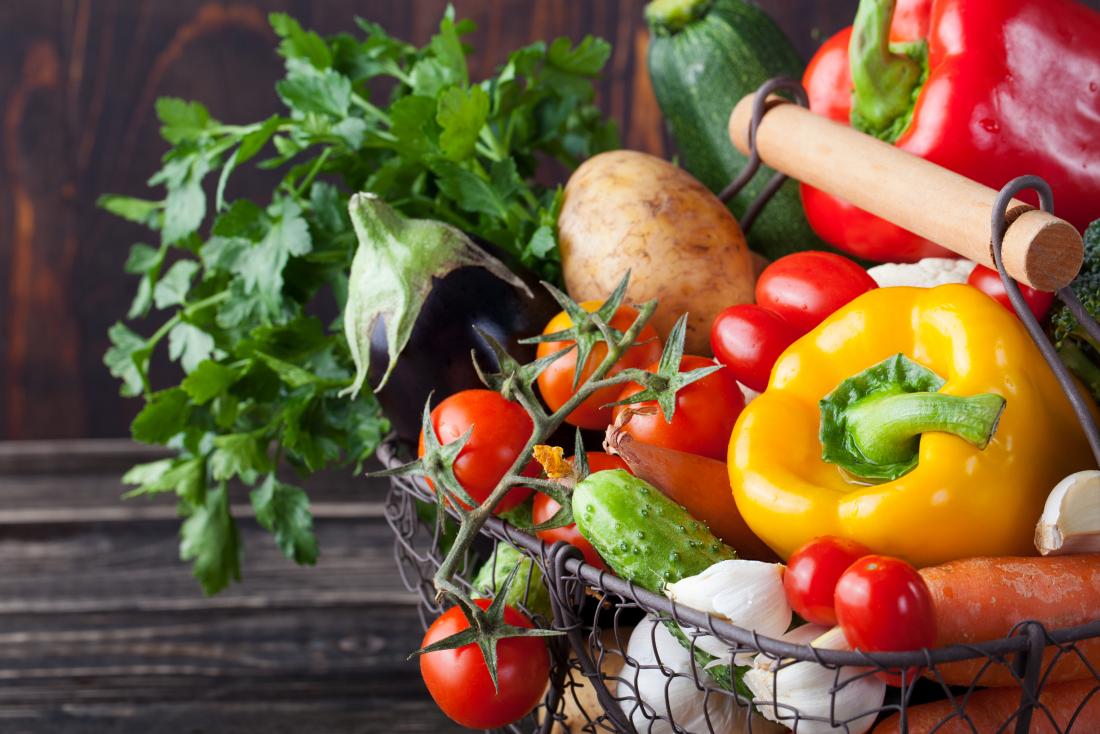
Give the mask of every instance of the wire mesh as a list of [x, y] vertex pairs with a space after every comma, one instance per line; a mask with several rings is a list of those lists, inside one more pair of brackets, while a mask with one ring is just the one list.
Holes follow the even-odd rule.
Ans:
[[[529, 574], [520, 607], [540, 625], [566, 633], [550, 640], [551, 676], [544, 702], [530, 717], [503, 730], [511, 733], [620, 732], [628, 734], [720, 734], [796, 731], [804, 734], [882, 732], [1092, 732], [1100, 718], [1100, 632], [1100, 621], [1052, 631], [1035, 621], [1020, 622], [1007, 637], [972, 644], [879, 654], [820, 646], [803, 626], [776, 640], [676, 603], [583, 562], [580, 551], [563, 543], [549, 545], [495, 517], [483, 527], [484, 543], [466, 555], [459, 581], [469, 589], [472, 576], [499, 543], [508, 543], [524, 553], [541, 571], [541, 581]], [[392, 478], [385, 514], [395, 536], [395, 556], [404, 585], [419, 596], [421, 621], [425, 627], [442, 611], [431, 580], [445, 553], [447, 522], [435, 517], [434, 493], [420, 479]], [[1076, 385], [1057, 359], [1049, 360], [1049, 345], [1000, 262], [1000, 244], [1007, 226], [1002, 211], [993, 215], [991, 250], [1015, 307], [1072, 401], [1081, 399]], [[785, 91], [805, 106], [805, 93], [795, 80], [773, 79], [760, 88], [750, 128], [750, 145], [767, 107], [763, 101], [773, 91]], [[1004, 203], [1025, 188], [1039, 188], [1045, 210], [1051, 210], [1049, 190], [1039, 178], [1021, 177], [1005, 186], [998, 201]], [[409, 450], [391, 438], [378, 451], [383, 464], [393, 467], [409, 457]], [[723, 193], [723, 199], [734, 195], [762, 166], [753, 146], [747, 167]], [[532, 583], [544, 583], [553, 610], [552, 620], [525, 603], [533, 597]], [[751, 221], [786, 177], [776, 173], [751, 210]], [[1094, 445], [1100, 445], [1100, 434], [1089, 410], [1077, 411]], [[1078, 306], [1068, 289], [1058, 295]]]
[[[567, 634], [551, 641], [552, 678], [544, 703], [531, 717], [504, 730], [510, 732], [638, 732], [642, 734], [729, 734], [733, 732], [862, 732], [893, 717], [898, 731], [988, 732], [982, 717], [976, 724], [968, 710], [977, 694], [990, 683], [1013, 690], [1019, 701], [999, 723], [996, 731], [1029, 731], [1029, 720], [1043, 720], [1046, 732], [1082, 731], [1060, 705], [1056, 711], [1040, 696], [1068, 677], [1090, 682], [1087, 690], [1079, 690], [1081, 711], [1100, 690], [1100, 674], [1093, 663], [1100, 645], [1100, 622], [1050, 632], [1034, 621], [1020, 624], [1009, 637], [976, 644], [897, 653], [871, 653], [812, 647], [796, 633], [789, 639], [771, 639], [674, 603], [583, 562], [574, 548], [559, 543], [552, 546], [495, 518], [485, 526], [485, 545], [469, 556], [461, 579], [467, 589], [479, 562], [490, 558], [494, 544], [508, 542], [533, 560], [542, 573], [554, 612], [549, 620], [522, 602], [519, 606], [541, 626], [556, 628]], [[386, 517], [395, 535], [395, 555], [405, 586], [419, 597], [424, 627], [441, 612], [431, 580], [442, 559], [440, 524], [416, 508], [435, 506], [431, 490], [419, 480], [395, 478], [387, 498]], [[906, 718], [914, 706], [934, 701], [946, 706], [937, 728], [908, 729]], [[737, 669], [734, 674], [703, 662], [710, 656], [698, 646], [707, 637], [722, 641]], [[389, 441], [380, 453], [385, 463], [398, 464], [398, 446]], [[821, 693], [812, 703], [793, 698], [795, 690], [809, 687]], [[897, 676], [898, 686], [882, 687], [876, 674]], [[689, 642], [686, 648], [677, 637], [677, 631]]]

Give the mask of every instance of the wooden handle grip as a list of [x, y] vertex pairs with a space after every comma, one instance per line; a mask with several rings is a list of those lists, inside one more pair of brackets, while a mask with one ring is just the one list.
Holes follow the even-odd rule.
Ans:
[[[992, 267], [990, 220], [997, 191], [895, 147], [775, 96], [756, 130], [756, 146], [764, 164], [837, 197], [979, 263]], [[1014, 198], [1008, 210], [1010, 225], [1003, 240], [1002, 255], [1007, 272], [1018, 281], [1051, 292], [1069, 284], [1080, 268], [1083, 256], [1082, 237], [1071, 224]], [[734, 146], [747, 155], [754, 94], [742, 98], [731, 114], [729, 129]]]

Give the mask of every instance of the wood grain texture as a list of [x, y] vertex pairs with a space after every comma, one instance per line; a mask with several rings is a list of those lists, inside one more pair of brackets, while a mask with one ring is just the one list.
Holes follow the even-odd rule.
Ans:
[[[138, 403], [117, 397], [118, 385], [102, 365], [107, 328], [125, 313], [136, 282], [121, 271], [130, 243], [148, 238], [147, 231], [98, 211], [93, 202], [104, 191], [146, 196], [145, 182], [164, 151], [152, 105], [159, 95], [201, 99], [217, 118], [236, 123], [261, 119], [280, 107], [272, 87], [282, 69], [265, 16], [282, 9], [324, 32], [348, 30], [356, 14], [379, 21], [397, 35], [424, 43], [437, 24], [446, 0], [329, 0], [321, 4], [298, 0], [181, 0], [137, 3], [124, 0], [15, 0], [0, 5], [0, 266], [0, 438], [20, 439], [125, 435]], [[457, 12], [478, 22], [472, 73], [486, 75], [512, 48], [535, 39], [596, 33], [612, 41], [616, 49], [600, 88], [600, 103], [620, 124], [625, 145], [664, 155], [670, 153], [643, 63], [647, 36], [641, 13], [643, 0], [458, 0]], [[775, 0], [766, 7], [787, 28], [804, 53], [851, 17], [854, 0], [833, 3]], [[267, 183], [262, 176], [239, 175], [233, 180], [234, 195], [261, 195]], [[154, 363], [154, 377], [170, 378], [169, 366]], [[137, 328], [150, 332], [156, 325], [155, 315]]]
[[186, 566], [178, 561], [177, 521], [169, 498], [119, 503], [119, 472], [133, 458], [150, 458], [151, 451], [125, 443], [99, 442], [67, 449], [67, 444], [23, 446], [30, 456], [69, 455], [58, 471], [40, 461], [14, 460], [21, 445], [0, 445], [0, 731], [7, 732], [344, 732], [459, 732], [431, 703], [408, 656], [423, 635], [413, 597], [404, 590], [395, 572], [391, 536], [382, 517], [380, 483], [331, 475], [310, 483], [322, 556], [315, 568], [300, 568], [285, 559], [244, 508], [235, 508], [245, 550], [244, 582], [213, 598], [204, 598]]

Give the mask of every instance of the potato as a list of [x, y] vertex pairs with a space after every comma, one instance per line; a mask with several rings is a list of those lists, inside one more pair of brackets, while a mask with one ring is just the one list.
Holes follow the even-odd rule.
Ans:
[[689, 354], [710, 355], [709, 330], [715, 315], [727, 306], [753, 301], [754, 271], [747, 244], [737, 221], [716, 196], [688, 173], [662, 159], [639, 152], [622, 150], [600, 154], [584, 162], [568, 180], [558, 224], [559, 238], [565, 281], [569, 294], [577, 301], [606, 298], [627, 270], [632, 271], [627, 300], [637, 303], [656, 298], [660, 302], [652, 323], [663, 338], [681, 314], [689, 313], [685, 345]]

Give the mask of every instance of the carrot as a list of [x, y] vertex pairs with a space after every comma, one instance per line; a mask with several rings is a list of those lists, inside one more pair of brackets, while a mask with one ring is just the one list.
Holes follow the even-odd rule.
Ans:
[[[1051, 630], [1083, 624], [1100, 618], [1100, 553], [1064, 556], [976, 558], [960, 560], [920, 570], [935, 600], [938, 630], [937, 645], [970, 644], [1007, 636], [1018, 623], [1028, 620], [1038, 621]], [[970, 685], [986, 661], [982, 658], [938, 666], [947, 684]], [[1078, 679], [1091, 675], [1082, 660], [1077, 655], [1063, 655], [1048, 676], [1053, 681]], [[995, 665], [988, 668], [977, 683], [983, 686], [1010, 686], [1015, 681], [1005, 666]], [[1100, 666], [1100, 641], [1087, 640], [1076, 644], [1079, 651], [1095, 666]], [[1058, 648], [1047, 647], [1044, 667], [1049, 667]]]
[[683, 506], [694, 517], [706, 523], [711, 531], [735, 550], [741, 558], [772, 561], [778, 559], [775, 553], [751, 531], [739, 512], [734, 500], [725, 463], [714, 459], [637, 441], [633, 436], [613, 426], [608, 429], [604, 447], [608, 453], [620, 456], [628, 465], [634, 474], [660, 489], [669, 498]]
[[[1017, 688], [992, 688], [975, 692], [967, 699], [958, 695], [953, 703], [947, 700], [913, 706], [907, 710], [908, 731], [912, 734], [926, 734], [933, 731], [937, 734], [971, 734], [1015, 730], [1015, 715], [1021, 702], [1021, 690]], [[1100, 685], [1095, 679], [1046, 684], [1039, 698], [1041, 708], [1033, 709], [1030, 729], [1031, 734], [1052, 734], [1070, 731], [1088, 733], [1100, 731], [1100, 695], [1096, 695]], [[876, 725], [873, 734], [893, 734], [900, 731], [900, 715], [896, 714]], [[963, 708], [965, 718], [957, 712], [956, 705]], [[947, 723], [937, 728], [943, 720], [953, 715]]]

